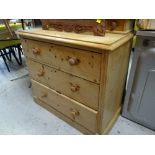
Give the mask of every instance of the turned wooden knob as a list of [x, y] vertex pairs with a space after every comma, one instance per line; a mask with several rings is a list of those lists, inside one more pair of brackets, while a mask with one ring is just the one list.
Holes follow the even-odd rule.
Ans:
[[36, 74], [39, 76], [43, 76], [45, 73], [45, 71], [43, 70], [40, 71]]
[[76, 110], [72, 110], [71, 113], [72, 119], [75, 119], [78, 115], [79, 117], [80, 112], [79, 114], [79, 111]]
[[77, 92], [80, 88], [80, 86], [76, 85], [72, 85], [70, 88], [71, 91], [73, 92]]
[[79, 63], [79, 59], [75, 58], [76, 57], [72, 57], [68, 59], [69, 64], [72, 65], [77, 65]]
[[39, 48], [33, 48], [32, 50], [33, 54], [37, 55], [41, 53], [39, 52], [41, 52]]
[[41, 96], [43, 98], [47, 97], [48, 94], [45, 92], [43, 92]]
[[119, 24], [115, 21], [112, 21], [111, 24], [111, 30], [114, 30], [118, 25]]

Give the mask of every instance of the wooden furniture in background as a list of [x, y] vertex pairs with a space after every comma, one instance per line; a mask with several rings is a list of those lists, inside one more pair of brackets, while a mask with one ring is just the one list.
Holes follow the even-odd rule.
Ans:
[[34, 99], [36, 102], [55, 114], [84, 133], [89, 134], [104, 134], [108, 132], [119, 115], [121, 107], [121, 104], [124, 87], [128, 65], [129, 57], [131, 49], [131, 40], [133, 35], [131, 33], [125, 34], [120, 34], [106, 33], [105, 37], [94, 36], [90, 35], [72, 33], [34, 29], [35, 30], [23, 31], [18, 32], [21, 38], [24, 51], [27, 59], [27, 63], [30, 73], [32, 83], [33, 95]]
[[110, 32], [117, 33], [115, 32], [120, 33], [128, 33], [132, 31], [133, 31], [134, 27], [134, 21], [136, 20], [128, 19], [107, 19], [106, 22], [106, 30]]
[[88, 33], [92, 32], [95, 35], [100, 36], [104, 36], [105, 34], [105, 20], [86, 19], [43, 19], [42, 22], [42, 27], [44, 30], [48, 30], [53, 29], [60, 31], [72, 32], [79, 33], [90, 32]]
[[134, 27], [134, 20], [128, 19], [105, 19], [107, 20], [101, 19], [42, 19], [42, 28], [45, 30], [53, 30], [71, 32], [80, 33], [91, 34], [99, 36], [104, 36], [106, 31], [114, 33], [128, 33], [132, 31]]
[[155, 19], [141, 19], [137, 20], [136, 25], [137, 23], [138, 28], [142, 30], [155, 30]]

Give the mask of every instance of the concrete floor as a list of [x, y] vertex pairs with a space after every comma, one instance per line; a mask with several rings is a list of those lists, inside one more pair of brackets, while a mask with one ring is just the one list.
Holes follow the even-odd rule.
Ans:
[[[69, 125], [63, 121], [34, 102], [32, 98], [31, 92], [31, 88], [29, 88], [30, 81], [28, 76], [28, 72], [25, 66], [25, 60], [23, 66], [19, 66], [14, 62], [10, 63], [10, 68], [11, 72], [9, 73], [6, 68], [1, 58], [0, 59], [0, 134], [15, 134], [21, 135], [19, 134], [42, 135], [78, 135], [82, 134], [74, 128]], [[128, 120], [120, 116], [110, 132], [111, 135], [116, 134], [122, 135], [126, 134], [135, 135], [133, 134], [140, 135], [148, 135], [155, 134], [155, 132], [144, 127], [138, 124]]]

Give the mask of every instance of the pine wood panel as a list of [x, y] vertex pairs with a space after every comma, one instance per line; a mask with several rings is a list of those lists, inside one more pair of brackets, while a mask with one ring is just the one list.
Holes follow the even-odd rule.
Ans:
[[[106, 32], [105, 37], [97, 36], [88, 35], [84, 34], [78, 34], [74, 33], [62, 32], [52, 30], [52, 31], [37, 29], [33, 29], [33, 31], [24, 31], [27, 33], [44, 35], [46, 36], [62, 38], [80, 41], [85, 41], [89, 43], [89, 42], [102, 44], [110, 45], [123, 38], [124, 37], [126, 36], [122, 34], [117, 34], [113, 35], [112, 33], [107, 33]], [[17, 32], [20, 33], [20, 32], [21, 31]]]
[[108, 125], [114, 116], [116, 117], [115, 115], [118, 110], [119, 109], [120, 109], [122, 102], [122, 98], [125, 85], [124, 86], [126, 77], [128, 64], [129, 60], [129, 57], [131, 49], [131, 41], [130, 41], [125, 44], [121, 46], [113, 52], [109, 53], [108, 57], [106, 74], [104, 73], [106, 75], [105, 80], [105, 85], [102, 96], [103, 106], [104, 108], [101, 113], [102, 114], [101, 118], [102, 122], [102, 127], [100, 132], [102, 133], [104, 130]]
[[120, 31], [118, 32], [124, 31], [128, 31], [128, 32], [133, 30], [134, 24], [134, 20], [128, 19], [108, 19], [110, 20], [106, 20], [106, 24], [108, 24], [106, 26], [107, 30], [114, 31]]
[[70, 124], [74, 127], [80, 131], [84, 134], [88, 135], [97, 134], [89, 130], [80, 124], [79, 124], [71, 119], [55, 109], [42, 101], [35, 97], [34, 96], [34, 101], [41, 106], [46, 109], [50, 112], [51, 112], [61, 119], [62, 119], [66, 122]]
[[26, 38], [40, 40], [40, 41], [53, 42], [53, 43], [72, 47], [92, 50], [98, 52], [103, 52], [98, 50], [100, 49], [105, 50], [109, 50], [111, 51], [117, 48], [121, 45], [123, 44], [133, 37], [133, 34], [129, 33], [128, 34], [112, 33], [106, 33], [104, 37], [98, 36], [94, 36], [83, 34], [79, 34], [63, 32], [54, 31], [50, 31], [38, 29], [32, 29], [34, 30], [18, 31], [17, 33], [21, 38], [26, 39]]
[[98, 110], [99, 85], [88, 81], [66, 73], [53, 68], [47, 66], [36, 62], [30, 59], [27, 59], [27, 64], [29, 68], [30, 74], [33, 79], [40, 82], [65, 95], [84, 104], [89, 107], [95, 109], [93, 110]]
[[[100, 70], [101, 54], [95, 53], [88, 51], [87, 52], [85, 51], [73, 48], [66, 47], [64, 46], [60, 46], [52, 44], [42, 42], [31, 40], [26, 40], [26, 45], [28, 49], [25, 52], [25, 53], [28, 57], [38, 61], [49, 65], [53, 67], [66, 72], [89, 80], [94, 82], [99, 83], [100, 79]], [[71, 65], [70, 62], [71, 59], [77, 60], [76, 64]], [[23, 46], [25, 45], [24, 43]]]
[[[104, 38], [81, 34], [75, 34], [51, 31], [33, 30], [31, 31], [23, 31], [19, 32], [20, 37], [22, 37], [24, 49], [27, 56], [27, 63], [28, 65], [31, 58], [31, 62], [29, 68], [33, 84], [33, 94], [36, 101], [47, 109], [57, 114], [64, 120], [79, 129], [85, 132], [96, 134], [96, 133], [100, 134], [108, 132], [116, 120], [120, 113], [123, 93], [129, 59], [129, 55], [131, 50], [131, 39], [133, 35], [131, 33], [125, 34], [106, 34]], [[75, 86], [80, 85], [79, 94], [71, 93], [69, 91], [69, 81]], [[80, 63], [77, 65], [69, 65], [66, 59], [69, 56], [78, 58]], [[44, 77], [38, 77], [37, 73], [42, 76], [42, 70]], [[39, 48], [39, 55], [35, 54]]]
[[74, 32], [77, 33], [90, 32], [97, 36], [104, 36], [105, 32], [105, 20], [100, 20], [99, 24], [96, 20], [97, 19], [42, 19], [42, 28], [45, 30], [50, 30], [50, 28], [53, 28], [58, 31]]
[[35, 98], [37, 98], [42, 101], [46, 104], [49, 105], [71, 119], [71, 120], [76, 122], [80, 124], [91, 131], [95, 133], [96, 131], [96, 122], [97, 122], [96, 118], [97, 112], [75, 101], [61, 94], [60, 94], [53, 90], [33, 80], [32, 79], [33, 90], [33, 94]]

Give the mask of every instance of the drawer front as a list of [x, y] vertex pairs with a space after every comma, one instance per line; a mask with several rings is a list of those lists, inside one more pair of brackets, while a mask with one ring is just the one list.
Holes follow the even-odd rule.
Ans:
[[63, 114], [71, 119], [71, 120], [76, 122], [83, 126], [89, 130], [93, 132], [96, 132], [96, 124], [97, 112], [75, 101], [61, 94], [60, 94], [53, 90], [33, 80], [32, 81], [33, 89], [33, 93], [34, 97], [40, 100], [46, 104], [52, 107]]
[[36, 41], [30, 40], [25, 40], [26, 44], [22, 44], [25, 46], [25, 45], [28, 47], [25, 53], [28, 57], [32, 58], [38, 61], [49, 65], [69, 73], [89, 80], [95, 82], [99, 83], [100, 79], [100, 72], [101, 58], [101, 54], [98, 53], [94, 53], [89, 51], [72, 48], [64, 46], [61, 46], [53, 44]]
[[64, 72], [58, 70], [54, 68], [49, 67], [45, 65], [41, 64], [29, 59], [27, 59], [27, 63], [29, 68], [31, 77], [35, 80], [38, 81], [63, 94], [78, 101], [79, 102], [84, 104], [95, 110], [98, 110], [98, 101], [99, 89], [99, 85], [80, 78]]

